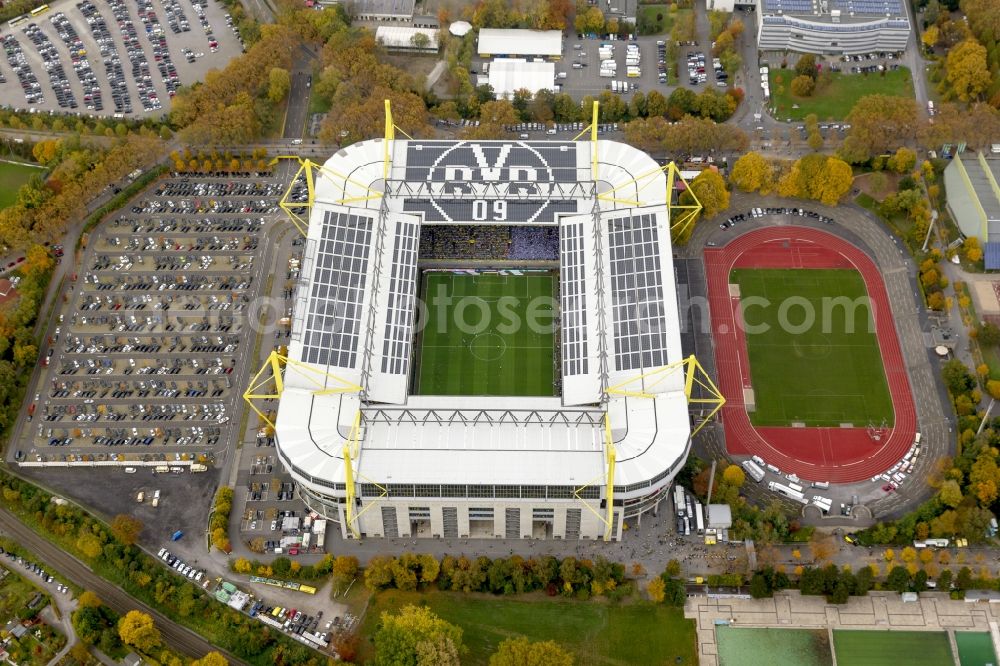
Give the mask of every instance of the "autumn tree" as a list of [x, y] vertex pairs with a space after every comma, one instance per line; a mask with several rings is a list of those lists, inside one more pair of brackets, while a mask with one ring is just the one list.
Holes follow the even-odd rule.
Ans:
[[145, 652], [149, 652], [160, 644], [161, 639], [159, 630], [155, 627], [152, 617], [140, 611], [132, 610], [127, 613], [120, 619], [118, 624], [119, 636], [123, 642]]
[[805, 54], [800, 57], [795, 66], [794, 72], [799, 76], [806, 76], [815, 80], [817, 74], [816, 57], [812, 54]]
[[966, 102], [979, 98], [990, 84], [991, 75], [987, 64], [986, 48], [974, 39], [967, 39], [949, 50], [945, 65], [946, 75], [945, 79], [951, 90], [959, 100]]
[[747, 152], [735, 161], [730, 174], [730, 182], [744, 192], [760, 192], [767, 195], [773, 187], [774, 173], [770, 162], [757, 152]]
[[881, 95], [869, 95], [859, 99], [848, 115], [847, 120], [851, 126], [839, 149], [840, 156], [848, 163], [866, 162], [873, 156], [894, 150], [913, 138], [914, 130], [917, 125], [917, 109], [913, 99], [901, 97]]
[[808, 97], [812, 95], [815, 89], [815, 78], [805, 75], [801, 75], [796, 77], [792, 80], [790, 85], [792, 94], [799, 97]]
[[779, 180], [778, 191], [782, 196], [807, 198], [817, 200], [827, 205], [835, 205], [850, 189], [853, 182], [853, 173], [850, 166], [840, 159], [819, 154], [812, 154], [796, 160], [791, 169]]
[[136, 542], [144, 526], [142, 522], [136, 518], [132, 516], [124, 514], [118, 514], [113, 519], [110, 527], [113, 535], [121, 542], [126, 545], [131, 545]]
[[663, 603], [665, 596], [665, 583], [661, 577], [657, 576], [650, 581], [646, 586], [646, 590], [649, 597], [654, 603]]
[[959, 506], [963, 499], [962, 491], [956, 480], [948, 479], [943, 482], [940, 489], [939, 494], [942, 503], [950, 507], [954, 508]]
[[268, 76], [268, 90], [267, 95], [269, 100], [273, 103], [277, 103], [283, 100], [287, 95], [291, 88], [291, 76], [289, 70], [279, 67], [272, 67]]
[[891, 170], [900, 174], [905, 174], [911, 172], [914, 168], [916, 164], [916, 152], [906, 147], [900, 147], [888, 160], [886, 166]]
[[604, 30], [605, 24], [605, 19], [604, 15], [599, 8], [594, 5], [583, 11], [578, 11], [574, 23], [577, 32], [585, 34], [600, 34]]
[[490, 656], [489, 666], [571, 666], [574, 662], [572, 655], [552, 640], [531, 642], [528, 638], [522, 636], [515, 638], [509, 638], [501, 642], [496, 652]]
[[200, 659], [190, 662], [189, 666], [228, 666], [228, 661], [222, 654], [213, 651], [208, 653]]
[[[702, 214], [706, 217], [713, 217], [720, 212], [728, 208], [730, 196], [723, 178], [717, 171], [710, 169], [705, 169], [690, 182], [690, 191], [702, 207]], [[681, 204], [694, 203], [686, 191], [681, 197]]]
[[380, 625], [373, 638], [376, 650], [374, 662], [377, 666], [395, 666], [399, 664], [412, 664], [416, 666], [458, 666], [460, 654], [465, 651], [462, 639], [462, 629], [439, 618], [429, 608], [406, 605], [397, 613], [382, 612]]
[[729, 465], [723, 472], [723, 480], [728, 484], [737, 488], [741, 488], [745, 480], [745, 474], [742, 468], [737, 465]]

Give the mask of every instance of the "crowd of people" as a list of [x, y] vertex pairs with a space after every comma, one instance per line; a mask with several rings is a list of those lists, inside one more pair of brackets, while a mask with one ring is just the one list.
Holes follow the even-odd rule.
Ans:
[[485, 225], [427, 225], [422, 228], [419, 255], [421, 259], [474, 259], [481, 260], [498, 259], [521, 260], [559, 260], [559, 238], [558, 229], [554, 227], [516, 227]]

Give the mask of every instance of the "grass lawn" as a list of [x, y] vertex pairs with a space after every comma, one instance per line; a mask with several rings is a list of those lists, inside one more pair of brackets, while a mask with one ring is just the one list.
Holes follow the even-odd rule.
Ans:
[[832, 656], [827, 630], [767, 628], [736, 628], [729, 626], [719, 626], [716, 630], [720, 666], [832, 666]]
[[[15, 572], [11, 570], [0, 583], [0, 624], [4, 624], [26, 606], [26, 604], [35, 593], [42, 591], [20, 576]], [[46, 594], [43, 601], [37, 606], [38, 610], [47, 605], [49, 600]], [[3, 564], [5, 571], [8, 563], [17, 568], [17, 563], [6, 559]]]
[[954, 663], [947, 634], [942, 631], [892, 631], [834, 630], [834, 644], [838, 666], [896, 666], [900, 664], [920, 664], [920, 666], [950, 666]]
[[[791, 81], [796, 75], [793, 69], [772, 69], [769, 73], [772, 102], [776, 109], [775, 118], [799, 120], [812, 113], [816, 114], [820, 121], [845, 119], [858, 100], [864, 96], [874, 94], [908, 97], [914, 96], [911, 74], [908, 68], [901, 67], [893, 71], [870, 75], [830, 72], [831, 83], [810, 97], [800, 98], [791, 94]], [[782, 77], [783, 83], [778, 84], [777, 77]], [[799, 108], [792, 108], [794, 103]]]
[[44, 169], [6, 162], [0, 162], [0, 209], [10, 206], [16, 201], [18, 189], [27, 182], [34, 175], [44, 173]]
[[[463, 640], [469, 650], [462, 664], [485, 664], [503, 639], [523, 635], [532, 640], [554, 640], [573, 653], [577, 664], [674, 664], [678, 655], [686, 665], [697, 664], [694, 621], [683, 619], [683, 610], [644, 603], [629, 605], [611, 605], [596, 601], [579, 602], [533, 595], [516, 599], [435, 591], [426, 593], [387, 591], [373, 596], [362, 625], [361, 636], [373, 637], [381, 612], [396, 610], [407, 604], [425, 604], [440, 617], [461, 627], [464, 633]], [[371, 657], [373, 646], [366, 640], [362, 646], [362, 656]]]
[[[641, 5], [638, 9], [638, 24], [650, 29], [644, 30], [643, 34], [653, 35], [669, 33], [672, 28], [676, 14], [669, 11], [669, 5], [665, 4], [654, 4], [650, 5]], [[658, 16], [662, 18], [657, 19]]]
[[466, 275], [430, 272], [424, 279], [428, 318], [421, 340], [418, 393], [428, 395], [552, 396], [554, 387], [554, 275], [547, 272], [507, 275], [490, 274]]
[[[750, 414], [751, 422], [759, 426], [786, 426], [798, 422], [811, 426], [837, 426], [846, 422], [861, 427], [885, 420], [890, 427], [893, 423], [893, 411], [877, 340], [871, 321], [864, 282], [858, 271], [835, 269], [737, 269], [732, 272], [731, 282], [739, 285], [746, 326], [748, 354], [756, 407]], [[846, 306], [827, 299], [840, 297], [850, 299]], [[811, 324], [807, 312], [813, 312]]]

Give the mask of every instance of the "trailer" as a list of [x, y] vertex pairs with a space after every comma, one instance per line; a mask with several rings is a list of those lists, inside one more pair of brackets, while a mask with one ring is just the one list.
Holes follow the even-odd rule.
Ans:
[[696, 501], [694, 505], [695, 511], [695, 520], [698, 535], [704, 535], [705, 531], [705, 523], [703, 507], [701, 503]]
[[676, 484], [674, 497], [676, 510], [679, 517], [682, 517], [686, 515], [686, 505], [685, 492], [683, 487]]
[[783, 484], [776, 482], [769, 482], [768, 489], [773, 492], [776, 492], [788, 498], [803, 504], [808, 503], [803, 494]]
[[765, 474], [763, 469], [758, 464], [751, 460], [745, 460], [740, 464], [749, 476], [759, 483], [764, 479]]

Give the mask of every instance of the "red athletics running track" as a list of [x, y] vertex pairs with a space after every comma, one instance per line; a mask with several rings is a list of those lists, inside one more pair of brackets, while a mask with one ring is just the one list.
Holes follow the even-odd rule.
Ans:
[[[886, 470], [900, 460], [913, 442], [917, 419], [909, 381], [887, 295], [879, 269], [865, 253], [841, 238], [820, 230], [791, 226], [758, 229], [738, 237], [722, 248], [706, 249], [704, 254], [719, 386], [727, 401], [721, 412], [728, 451], [733, 454], [757, 455], [786, 472], [792, 472], [804, 479], [842, 483], [866, 480]], [[877, 336], [895, 415], [894, 426], [879, 442], [873, 441], [865, 427], [831, 428], [754, 427], [750, 422], [743, 399], [743, 388], [751, 385], [746, 343], [741, 326], [734, 325], [739, 315], [739, 299], [729, 297], [728, 279], [732, 269], [737, 268], [855, 268], [862, 275], [871, 301]]]

